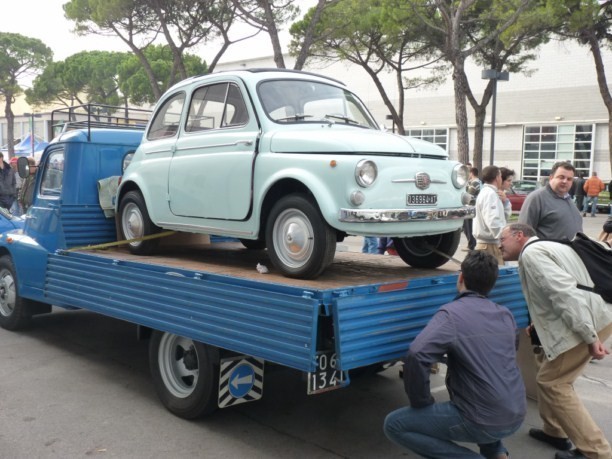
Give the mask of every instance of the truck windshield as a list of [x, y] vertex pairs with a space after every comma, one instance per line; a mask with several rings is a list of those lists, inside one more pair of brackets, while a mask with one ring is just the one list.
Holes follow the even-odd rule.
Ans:
[[318, 122], [325, 121], [330, 123], [343, 124], [374, 129], [378, 128], [372, 117], [358, 98], [348, 90], [331, 85], [309, 80], [267, 80], [260, 83], [258, 87], [258, 92], [264, 109], [268, 117], [277, 123], [288, 124], [286, 123]]

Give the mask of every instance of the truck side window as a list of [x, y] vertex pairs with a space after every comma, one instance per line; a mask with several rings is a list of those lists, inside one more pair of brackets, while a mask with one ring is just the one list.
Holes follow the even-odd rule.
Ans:
[[232, 126], [244, 125], [248, 120], [248, 112], [239, 89], [235, 84], [222, 83], [202, 87], [196, 90], [193, 95], [185, 128], [186, 132], [195, 132], [199, 131]]
[[40, 194], [44, 196], [61, 196], [64, 161], [64, 150], [60, 150], [50, 154], [45, 165], [41, 187]]
[[185, 94], [181, 92], [166, 100], [158, 109], [147, 134], [147, 140], [154, 140], [176, 136], [178, 129], [185, 99]]

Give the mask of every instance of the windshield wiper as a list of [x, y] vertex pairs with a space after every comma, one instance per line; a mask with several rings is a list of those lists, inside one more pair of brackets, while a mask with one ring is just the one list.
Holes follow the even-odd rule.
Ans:
[[343, 115], [333, 114], [327, 114], [323, 117], [328, 118], [341, 120], [343, 121], [347, 124], [352, 124], [359, 125], [362, 124], [358, 122], [358, 121], [351, 118]]
[[313, 115], [300, 114], [296, 114], [294, 115], [274, 120], [277, 122], [288, 121], [299, 121], [303, 120], [307, 118], [311, 118], [312, 116]]

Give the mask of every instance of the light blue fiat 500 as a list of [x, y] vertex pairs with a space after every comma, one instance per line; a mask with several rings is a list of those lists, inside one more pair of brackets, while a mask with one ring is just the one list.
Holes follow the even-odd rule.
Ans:
[[430, 143], [381, 131], [362, 102], [340, 82], [310, 73], [286, 70], [254, 69], [219, 73], [184, 80], [167, 91], [157, 104], [141, 144], [124, 173], [118, 194], [117, 205], [118, 223], [125, 239], [137, 239], [128, 245], [134, 254], [147, 254], [154, 250], [157, 239], [141, 239], [162, 229], [236, 237], [249, 249], [267, 249], [272, 263], [284, 276], [316, 279], [333, 260], [337, 242], [349, 235], [392, 237], [399, 256], [410, 266], [436, 268], [457, 250], [463, 220], [475, 214], [465, 190], [468, 172], [465, 166], [449, 160], [444, 150]]

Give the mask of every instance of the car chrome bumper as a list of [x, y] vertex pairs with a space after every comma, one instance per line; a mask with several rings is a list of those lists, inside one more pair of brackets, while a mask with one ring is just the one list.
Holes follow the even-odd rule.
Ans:
[[340, 214], [339, 219], [341, 222], [354, 223], [377, 223], [398, 222], [419, 221], [442, 220], [449, 220], [471, 218], [475, 217], [475, 207], [471, 206], [446, 209], [386, 209], [340, 209]]

